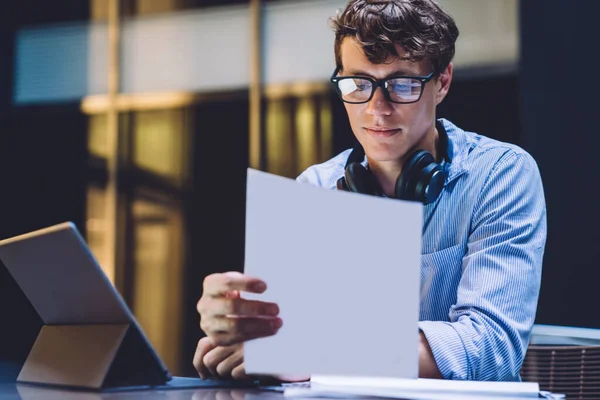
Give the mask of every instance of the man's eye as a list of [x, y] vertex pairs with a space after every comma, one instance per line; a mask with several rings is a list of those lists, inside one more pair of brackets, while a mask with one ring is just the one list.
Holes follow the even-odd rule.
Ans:
[[365, 84], [356, 84], [357, 90], [359, 91], [363, 91], [367, 89], [367, 85]]
[[402, 92], [402, 93], [411, 91], [411, 86], [408, 84], [395, 84], [392, 86], [392, 90], [396, 92]]

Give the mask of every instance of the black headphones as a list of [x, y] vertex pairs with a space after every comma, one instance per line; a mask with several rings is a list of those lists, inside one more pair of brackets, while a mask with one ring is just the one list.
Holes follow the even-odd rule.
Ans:
[[[427, 204], [434, 202], [442, 191], [447, 174], [444, 168], [436, 162], [432, 154], [424, 150], [417, 150], [404, 162], [401, 173], [396, 180], [394, 197], [398, 199], [421, 202]], [[365, 156], [364, 150], [361, 145], [357, 144], [352, 151], [345, 166], [344, 176], [337, 181], [337, 189], [347, 191], [378, 196], [384, 196], [380, 186], [370, 171], [361, 164]], [[446, 160], [450, 161], [448, 154], [448, 137], [442, 123], [436, 120], [436, 127], [439, 134], [439, 150]]]

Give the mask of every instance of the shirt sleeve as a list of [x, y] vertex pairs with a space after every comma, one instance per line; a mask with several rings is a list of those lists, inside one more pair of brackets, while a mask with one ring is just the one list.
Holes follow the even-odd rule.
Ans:
[[310, 184], [315, 186], [324, 187], [330, 187], [333, 179], [333, 175], [332, 173], [333, 167], [329, 165], [316, 165], [308, 168], [301, 173], [295, 180], [301, 183]]
[[520, 379], [519, 372], [525, 355], [534, 321], [540, 288], [542, 261], [546, 238], [546, 208], [542, 183], [538, 168], [532, 157], [525, 152], [517, 153], [511, 150], [500, 158], [486, 180], [474, 207], [466, 254], [463, 259], [463, 273], [458, 287], [456, 304], [449, 309], [449, 321], [420, 321], [419, 326], [427, 339], [440, 372], [447, 379], [508, 381]]
[[319, 183], [317, 178], [311, 169], [307, 169], [297, 176], [296, 181], [301, 182], [299, 183], [312, 184], [318, 186], [319, 186]]

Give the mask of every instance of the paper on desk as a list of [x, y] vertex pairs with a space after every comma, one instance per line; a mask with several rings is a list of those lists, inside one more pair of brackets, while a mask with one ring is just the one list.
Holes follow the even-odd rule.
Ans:
[[520, 399], [539, 398], [539, 384], [529, 382], [495, 382], [459, 381], [428, 379], [405, 379], [329, 376], [312, 376], [310, 388], [294, 387], [286, 388], [285, 397], [347, 397], [352, 396], [409, 399], [413, 400], [422, 399], [450, 400], [465, 399], [471, 400], [497, 398]]
[[325, 189], [249, 169], [247, 189], [245, 273], [266, 280], [268, 288], [266, 293], [252, 298], [279, 303], [283, 326], [275, 336], [245, 343], [245, 368], [248, 373], [273, 374], [325, 374], [417, 378], [418, 322], [422, 213], [422, 204]]

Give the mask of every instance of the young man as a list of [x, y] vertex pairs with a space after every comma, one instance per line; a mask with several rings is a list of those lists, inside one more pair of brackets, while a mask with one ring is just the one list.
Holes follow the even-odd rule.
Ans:
[[[300, 175], [299, 181], [333, 189], [338, 188], [419, 200], [425, 202], [421, 265], [423, 281], [420, 321], [419, 376], [424, 377], [469, 380], [519, 380], [519, 372], [534, 321], [540, 285], [542, 260], [546, 236], [545, 203], [540, 175], [534, 160], [521, 148], [462, 130], [447, 120], [436, 120], [436, 107], [445, 97], [452, 81], [454, 45], [458, 32], [453, 20], [431, 0], [352, 0], [341, 15], [334, 20], [336, 69], [332, 80], [346, 108], [353, 132], [361, 146], [344, 152], [323, 164], [312, 166]], [[243, 341], [275, 334], [282, 324], [276, 304], [239, 299], [239, 291], [262, 293], [266, 285], [259, 279], [236, 273], [210, 275], [204, 282], [204, 293], [198, 304], [202, 328], [208, 336], [199, 342], [194, 363], [201, 376], [243, 377]], [[416, 150], [425, 150], [433, 156], [423, 166], [414, 160]], [[353, 159], [358, 162], [355, 174], [347, 167]], [[411, 169], [410, 176], [401, 176]]]

